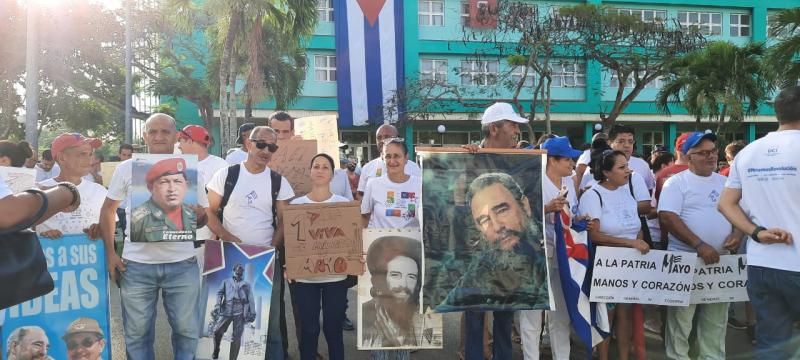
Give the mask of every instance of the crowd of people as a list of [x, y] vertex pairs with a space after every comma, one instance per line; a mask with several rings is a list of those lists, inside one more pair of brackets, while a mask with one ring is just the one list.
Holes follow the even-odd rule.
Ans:
[[[724, 148], [727, 165], [719, 169], [718, 138], [712, 132], [691, 132], [678, 135], [673, 153], [658, 145], [646, 160], [635, 155], [635, 128], [616, 124], [606, 133], [597, 133], [586, 151], [575, 150], [566, 136], [545, 135], [536, 146], [518, 142], [525, 120], [507, 103], [496, 103], [485, 110], [481, 123], [483, 139], [480, 145], [464, 144], [470, 152], [521, 147], [547, 150], [545, 175], [542, 179], [545, 242], [550, 258], [554, 253], [555, 216], [565, 211], [575, 218], [588, 220], [589, 237], [594, 245], [632, 248], [644, 254], [653, 249], [696, 253], [707, 265], [718, 262], [722, 254], [748, 253], [748, 292], [754, 317], [748, 316], [758, 359], [785, 359], [792, 355], [785, 347], [800, 316], [800, 246], [794, 241], [800, 234], [800, 98], [800, 87], [783, 90], [774, 101], [779, 128], [750, 144], [735, 141]], [[347, 316], [347, 290], [355, 284], [353, 277], [335, 275], [306, 279], [284, 277], [285, 263], [282, 210], [289, 204], [330, 203], [360, 200], [363, 228], [420, 228], [419, 216], [392, 216], [421, 209], [420, 195], [399, 207], [387, 202], [386, 193], [423, 193], [420, 166], [409, 158], [408, 149], [394, 125], [379, 126], [376, 137], [381, 156], [361, 166], [345, 156], [339, 165], [327, 153], [314, 156], [310, 164], [312, 191], [297, 198], [288, 179], [269, 168], [279, 140], [294, 139], [294, 119], [284, 111], [270, 117], [269, 126], [241, 125], [237, 147], [224, 159], [208, 153], [212, 140], [206, 128], [192, 124], [179, 130], [173, 117], [155, 113], [145, 122], [144, 141], [150, 154], [173, 154], [176, 144], [182, 153], [198, 156], [197, 205], [177, 210], [198, 225], [198, 238], [275, 247], [280, 265], [275, 267], [267, 339], [267, 360], [288, 358], [287, 316], [283, 293], [289, 288], [301, 360], [320, 359], [317, 342], [321, 331], [327, 340], [329, 360], [345, 359], [344, 330], [354, 328]], [[34, 228], [41, 237], [56, 240], [66, 234], [85, 232], [91, 238], [104, 240], [109, 276], [120, 288], [125, 348], [129, 359], [154, 359], [156, 303], [161, 295], [172, 331], [174, 359], [194, 359], [201, 330], [204, 282], [199, 270], [203, 250], [188, 242], [126, 242], [119, 256], [114, 247], [118, 227], [130, 239], [132, 217], [154, 216], [151, 210], [131, 208], [133, 146], [120, 146], [119, 161], [107, 189], [101, 185], [99, 140], [72, 133], [59, 135], [38, 162], [27, 142], [0, 141], [0, 166], [35, 167], [38, 192], [14, 193], [0, 180], [0, 231], [31, 218], [47, 196], [49, 207]], [[661, 307], [609, 303], [607, 309], [616, 344], [616, 359], [645, 358], [641, 334], [646, 322], [665, 323], [647, 327], [662, 333], [668, 359], [688, 359], [692, 341], [700, 359], [724, 359], [730, 303]], [[555, 261], [548, 261], [551, 288], [556, 304], [554, 311], [521, 311], [518, 318], [524, 358], [539, 359], [540, 338], [546, 325], [554, 360], [570, 358], [570, 326]], [[511, 359], [515, 312], [494, 310], [491, 349], [487, 349], [486, 313], [479, 311], [466, 311], [463, 359]], [[398, 256], [391, 281], [418, 295], [420, 263], [411, 256]], [[219, 340], [231, 324], [241, 337], [244, 315], [237, 313], [215, 330], [214, 358], [219, 357]], [[147, 174], [148, 185], [181, 172], [181, 164], [165, 164]], [[19, 333], [8, 344], [8, 358], [22, 359], [26, 337]], [[372, 350], [371, 359], [409, 359], [409, 350]], [[488, 232], [512, 227], [500, 214], [486, 214]], [[594, 349], [601, 360], [610, 358], [610, 337]], [[107, 344], [101, 333], [97, 341], [74, 344], [77, 351]], [[97, 325], [70, 328], [74, 334], [92, 335]], [[382, 310], [377, 301], [365, 310], [366, 317]], [[530, 203], [520, 202], [518, 211], [530, 214]], [[238, 348], [231, 348], [229, 359], [238, 358]], [[486, 179], [487, 188], [503, 179]], [[382, 341], [374, 333], [369, 341]]]

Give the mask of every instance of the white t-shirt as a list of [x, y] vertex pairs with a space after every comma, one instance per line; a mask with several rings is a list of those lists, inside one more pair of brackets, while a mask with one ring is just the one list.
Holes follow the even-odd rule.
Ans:
[[82, 177], [82, 181], [85, 181], [94, 183], [94, 176], [93, 178], [92, 174], [88, 174]]
[[230, 165], [234, 165], [242, 162], [246, 160], [248, 155], [248, 153], [244, 151], [240, 148], [238, 148], [226, 156], [225, 161]]
[[[722, 214], [716, 209], [726, 180], [724, 176], [714, 173], [707, 177], [698, 176], [690, 171], [684, 171], [670, 177], [663, 186], [658, 207], [659, 212], [666, 211], [677, 214], [690, 230], [704, 242], [717, 250], [720, 254], [728, 254], [727, 250], [723, 247], [726, 237], [732, 232], [732, 226]], [[668, 250], [696, 252], [692, 247], [677, 238], [674, 234], [670, 233], [669, 237]]]
[[[210, 182], [215, 173], [220, 169], [228, 167], [230, 165], [223, 159], [214, 155], [208, 155], [206, 158], [198, 162], [198, 183], [204, 190], [206, 185]], [[196, 230], [197, 240], [205, 240], [212, 239], [214, 233], [206, 226]]]
[[13, 194], [11, 190], [6, 183], [5, 180], [0, 177], [0, 199], [4, 198]]
[[[130, 242], [131, 213], [132, 177], [132, 158], [120, 163], [116, 168], [109, 184], [107, 197], [112, 200], [119, 201], [126, 200], [126, 238], [122, 256], [125, 259], [141, 263], [156, 264], [177, 262], [188, 259], [195, 255], [193, 242], [168, 242], [152, 243]], [[209, 207], [206, 193], [201, 186], [197, 186], [197, 204], [205, 208]]]
[[[579, 210], [580, 215], [587, 215], [591, 219], [599, 219], [600, 223], [600, 231], [604, 234], [620, 238], [634, 240], [636, 239], [641, 226], [637, 211], [637, 202], [631, 195], [628, 186], [623, 185], [612, 191], [600, 185], [595, 185], [585, 192], [580, 199]], [[598, 192], [602, 198], [602, 205], [599, 197]]]
[[411, 176], [405, 183], [394, 183], [388, 177], [384, 176], [373, 179], [367, 184], [361, 204], [361, 214], [371, 214], [368, 228], [387, 228], [391, 229], [413, 227], [420, 227], [419, 219], [422, 184], [421, 177]]
[[800, 130], [785, 130], [770, 133], [746, 146], [735, 158], [725, 187], [742, 189], [742, 203], [747, 206], [753, 223], [766, 228], [781, 228], [792, 234], [794, 241], [792, 245], [780, 244], [762, 244], [749, 240], [747, 246], [748, 265], [753, 265], [789, 271], [800, 272], [800, 199], [800, 134]]
[[[364, 192], [367, 184], [370, 179], [378, 177], [384, 177], [386, 173], [386, 167], [384, 161], [379, 157], [367, 163], [363, 168], [361, 172], [357, 191]], [[412, 176], [421, 177], [422, 175], [420, 167], [415, 163], [410, 160], [408, 160], [404, 168], [405, 174]]]
[[655, 177], [649, 165], [646, 161], [638, 157], [630, 156], [628, 166], [634, 171], [632, 172], [639, 174], [644, 180], [647, 189], [651, 190], [655, 189], [656, 185]]
[[588, 149], [583, 151], [583, 152], [578, 158], [576, 162], [576, 165], [589, 165], [591, 158], [591, 151], [592, 150]]
[[[223, 213], [223, 227], [237, 237], [244, 243], [265, 246], [272, 246], [273, 233], [272, 192], [271, 171], [268, 167], [260, 173], [252, 174], [246, 169], [245, 164], [241, 164], [238, 178]], [[229, 168], [223, 168], [216, 172], [212, 179], [207, 185], [207, 189], [216, 193], [220, 196], [224, 196], [224, 187]], [[291, 186], [286, 178], [282, 176], [280, 190], [277, 196], [277, 200], [289, 200], [295, 196]]]
[[347, 174], [347, 170], [343, 169], [335, 169], [333, 177], [330, 183], [330, 191], [334, 194], [341, 196], [349, 200], [347, 201], [353, 200], [353, 195], [349, 183], [348, 175]]
[[[295, 199], [290, 202], [291, 205], [304, 204], [329, 203], [342, 202], [347, 202], [351, 200], [336, 194], [333, 194], [330, 198], [324, 201], [320, 202], [313, 201], [309, 199], [307, 195]], [[346, 279], [346, 275], [328, 275], [326, 276], [319, 276], [310, 278], [302, 279], [296, 279], [296, 281], [306, 283], [320, 283], [341, 281]]]
[[[641, 176], [634, 171], [631, 175], [630, 181], [632, 182], [633, 188], [633, 193], [635, 198], [637, 202], [644, 201], [651, 201], [651, 195], [649, 191], [646, 186], [645, 182]], [[587, 172], [584, 176], [582, 180], [582, 185], [586, 181], [586, 186], [585, 184], [580, 187], [585, 188], [587, 186], [592, 188], [598, 185], [598, 181], [594, 180], [593, 175]], [[624, 187], [630, 194], [630, 185], [626, 184]], [[591, 179], [587, 181], [586, 178]]]
[[48, 171], [41, 168], [40, 164], [36, 164], [34, 168], [35, 168], [36, 172], [36, 182], [38, 183], [50, 178], [57, 177], [60, 173], [60, 167], [57, 163]]
[[[555, 231], [554, 226], [556, 213], [551, 212], [546, 214], [545, 219], [546, 222], [545, 229], [547, 252], [548, 257], [553, 258], [555, 253]], [[542, 193], [543, 207], [551, 201], [557, 197], [561, 190], [546, 176], [542, 176], [542, 180], [543, 185]], [[577, 214], [578, 206], [578, 202], [575, 193], [573, 178], [571, 177], [563, 177], [561, 181], [563, 186], [566, 186], [567, 190], [568, 190], [566, 198], [569, 204], [571, 215]]]
[[[91, 224], [99, 223], [100, 211], [107, 195], [107, 191], [103, 186], [96, 183], [82, 180], [79, 185], [76, 186], [81, 198], [81, 204], [75, 211], [67, 213], [59, 212], [44, 222], [36, 226], [36, 231], [40, 234], [49, 230], [59, 230], [62, 234], [67, 235], [82, 234], [84, 229], [88, 229]], [[59, 183], [51, 178], [37, 184], [41, 187], [51, 187], [55, 186]]]

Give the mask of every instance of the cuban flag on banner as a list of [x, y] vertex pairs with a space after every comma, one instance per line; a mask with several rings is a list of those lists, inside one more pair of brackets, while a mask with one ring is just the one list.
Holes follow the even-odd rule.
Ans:
[[[337, 89], [339, 125], [343, 127], [358, 126], [381, 123], [385, 120], [392, 122], [397, 120], [400, 109], [388, 109], [384, 112], [384, 107], [402, 85], [404, 77], [403, 16], [403, 0], [334, 0], [337, 76]], [[387, 113], [392, 115], [384, 118]], [[398, 101], [393, 101], [394, 107]]]
[[[558, 263], [558, 268], [567, 309], [574, 330], [587, 347], [588, 359], [592, 358], [592, 348], [608, 336], [609, 332], [608, 314], [604, 303], [589, 303], [589, 293], [591, 282], [591, 266], [590, 245], [588, 241], [588, 233], [585, 229], [585, 222], [572, 225], [570, 216], [563, 208], [554, 221], [556, 256]], [[573, 229], [577, 228], [580, 232]]]

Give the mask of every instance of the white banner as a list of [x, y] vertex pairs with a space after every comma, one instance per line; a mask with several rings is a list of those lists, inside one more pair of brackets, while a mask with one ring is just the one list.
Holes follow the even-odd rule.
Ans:
[[690, 294], [696, 261], [696, 254], [683, 252], [652, 250], [643, 256], [638, 250], [631, 248], [607, 247], [600, 246], [596, 251], [590, 296], [590, 301], [595, 302], [651, 304], [674, 306], [689, 306]]
[[705, 264], [702, 258], [698, 257], [694, 272], [694, 282], [690, 298], [690, 304], [704, 304], [726, 302], [736, 302], [749, 300], [746, 287], [747, 281], [746, 255], [722, 255], [718, 263], [709, 265]]

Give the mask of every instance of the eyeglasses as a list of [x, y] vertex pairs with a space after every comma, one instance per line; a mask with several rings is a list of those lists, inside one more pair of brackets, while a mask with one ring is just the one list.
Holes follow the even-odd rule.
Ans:
[[269, 152], [274, 153], [278, 150], [278, 145], [274, 143], [268, 143], [264, 140], [260, 140], [250, 139], [252, 143], [254, 143], [256, 147], [260, 150], [267, 148]]
[[84, 338], [80, 342], [74, 341], [69, 341], [67, 344], [67, 349], [71, 351], [77, 349], [79, 346], [87, 349], [93, 346], [100, 339], [90, 337], [86, 337]]
[[691, 152], [687, 155], [699, 155], [703, 157], [716, 156], [718, 155], [719, 150], [716, 148], [709, 150], [698, 151], [694, 152]]
[[404, 139], [399, 137], [391, 137], [393, 138], [388, 138], [383, 140], [383, 144], [385, 145], [391, 143], [399, 143], [404, 144]]
[[614, 143], [617, 144], [622, 145], [627, 144], [631, 145], [635, 144], [635, 140], [631, 139], [629, 140], [617, 139], [619, 140], [614, 140]]

